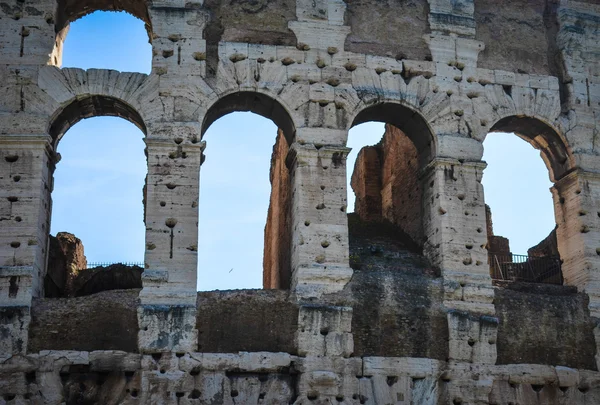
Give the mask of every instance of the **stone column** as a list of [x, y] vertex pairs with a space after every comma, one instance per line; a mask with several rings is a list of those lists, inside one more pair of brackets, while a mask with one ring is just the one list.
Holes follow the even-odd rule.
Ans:
[[[349, 263], [349, 247], [348, 238], [346, 180], [346, 160], [349, 149], [341, 146], [323, 146], [319, 148], [312, 143], [293, 143], [288, 156], [288, 166], [290, 171], [292, 194], [292, 242], [291, 253], [292, 275], [292, 290], [301, 297], [317, 297], [324, 293], [340, 291], [353, 275]], [[330, 130], [337, 133], [329, 139], [334, 139], [340, 131]], [[319, 132], [329, 132], [324, 129]]]
[[486, 163], [479, 161], [467, 161], [463, 162], [453, 159], [437, 158], [424, 171], [424, 232], [427, 238], [424, 250], [426, 255], [434, 265], [440, 268], [447, 287], [452, 285], [458, 289], [457, 293], [446, 297], [458, 309], [470, 310], [474, 309], [482, 313], [493, 313], [491, 279], [487, 262], [487, 242], [485, 204], [481, 180]]
[[552, 188], [556, 216], [558, 245], [561, 258], [563, 262], [562, 269], [565, 284], [577, 286], [580, 291], [585, 291], [589, 296], [590, 300], [589, 307], [591, 316], [600, 318], [600, 208], [597, 203], [600, 199], [600, 174], [582, 171], [575, 171], [557, 181]]
[[0, 341], [0, 353], [25, 353], [27, 348], [27, 333], [30, 317], [31, 298], [43, 296], [43, 282], [45, 274], [51, 207], [52, 173], [54, 169], [54, 155], [51, 148], [51, 138], [46, 135], [0, 136], [0, 324], [0, 335], [4, 336]]
[[444, 284], [444, 304], [448, 312], [449, 338], [449, 358], [456, 361], [489, 364], [496, 364], [496, 348], [497, 322], [493, 303], [494, 295], [487, 258], [486, 244], [487, 240], [485, 204], [481, 180], [486, 163], [479, 161], [462, 161], [446, 158], [438, 158], [428, 165], [423, 174], [424, 231], [426, 239], [424, 253], [434, 265], [440, 268]]
[[141, 352], [174, 351], [195, 351], [197, 344], [197, 332], [195, 328], [197, 263], [199, 174], [204, 143], [196, 142], [196, 137], [185, 136], [194, 132], [194, 125], [181, 125], [172, 125], [169, 130], [174, 137], [146, 139], [148, 160], [148, 172], [146, 184], [145, 205], [146, 240], [145, 269], [143, 276], [143, 289], [140, 295], [141, 304], [138, 310], [140, 331], [138, 341]]

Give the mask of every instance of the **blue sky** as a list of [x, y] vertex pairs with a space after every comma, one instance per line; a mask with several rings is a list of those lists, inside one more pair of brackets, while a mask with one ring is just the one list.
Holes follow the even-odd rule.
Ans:
[[[132, 124], [122, 119], [105, 117], [82, 120], [67, 132], [57, 148], [63, 159], [56, 167], [51, 234], [67, 230], [82, 239], [89, 262], [143, 262], [145, 232], [143, 223], [142, 192], [146, 170], [142, 132]], [[205, 135], [207, 160], [201, 168], [198, 290], [242, 288], [261, 288], [263, 238], [270, 191], [269, 168], [271, 154], [277, 131], [276, 126], [269, 120], [250, 113], [233, 113], [213, 123]], [[526, 253], [527, 248], [542, 240], [555, 226], [547, 171], [537, 151], [513, 134], [491, 134], [486, 141], [484, 158], [488, 163], [483, 182], [487, 201], [492, 207], [496, 234], [510, 237], [513, 253]], [[124, 13], [96, 12], [73, 23], [65, 43], [63, 67], [100, 68], [149, 73], [151, 66], [151, 48], [142, 22]], [[352, 170], [357, 153], [362, 146], [376, 144], [385, 130], [382, 123], [366, 123], [350, 130], [348, 146], [352, 148], [348, 166]], [[353, 207], [354, 195], [349, 191], [349, 212]]]

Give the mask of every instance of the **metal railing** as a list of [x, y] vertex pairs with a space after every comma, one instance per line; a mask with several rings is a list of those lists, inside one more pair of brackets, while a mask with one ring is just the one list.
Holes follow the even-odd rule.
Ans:
[[117, 264], [130, 267], [138, 266], [143, 268], [145, 263], [141, 262], [88, 262], [86, 268], [89, 269], [99, 267], [106, 267]]
[[519, 281], [538, 283], [557, 284], [563, 284], [563, 280], [561, 268], [561, 261], [559, 257], [555, 256], [549, 256], [539, 257], [513, 254], [511, 255], [490, 253], [488, 257], [490, 268], [491, 277], [496, 280]]

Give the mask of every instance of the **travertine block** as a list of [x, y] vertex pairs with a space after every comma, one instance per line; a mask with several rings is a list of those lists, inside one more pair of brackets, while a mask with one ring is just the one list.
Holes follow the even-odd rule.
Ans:
[[302, 356], [328, 356], [332, 357], [341, 356], [346, 357], [350, 356], [354, 349], [351, 331], [351, 326], [352, 312], [350, 308], [338, 307], [302, 306], [299, 313], [299, 325], [300, 329], [297, 336], [298, 344], [298, 353]]

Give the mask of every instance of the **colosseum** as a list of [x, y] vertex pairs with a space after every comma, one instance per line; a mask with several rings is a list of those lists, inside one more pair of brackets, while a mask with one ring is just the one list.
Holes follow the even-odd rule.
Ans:
[[[596, 0], [230, 0], [0, 0], [0, 404], [441, 404], [600, 405], [600, 153], [595, 147], [600, 135], [600, 2]], [[51, 265], [56, 245], [71, 243], [49, 237], [57, 146], [64, 134], [81, 119], [117, 115], [143, 130], [148, 155], [144, 198], [145, 254], [137, 288], [90, 288], [85, 295], [57, 297], [56, 291], [75, 288], [68, 272]], [[215, 120], [235, 111], [250, 111], [272, 120], [280, 130], [271, 163], [271, 199], [265, 231], [263, 290], [197, 292], [199, 202], [205, 131]], [[539, 150], [551, 178], [556, 230], [530, 252], [524, 263], [498, 259], [506, 249], [506, 240], [494, 234], [482, 187], [484, 138], [492, 132], [513, 132]], [[63, 45], [70, 23], [92, 12], [127, 11], [145, 23], [153, 54], [151, 74], [61, 67]], [[370, 120], [387, 123], [383, 142], [361, 150], [351, 182], [357, 196], [354, 214], [347, 214], [347, 139], [350, 128]]]

